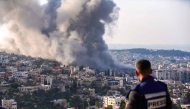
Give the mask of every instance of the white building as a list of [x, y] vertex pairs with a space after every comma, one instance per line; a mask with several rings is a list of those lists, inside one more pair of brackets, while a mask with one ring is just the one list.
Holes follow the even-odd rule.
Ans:
[[45, 82], [46, 81], [48, 85], [52, 85], [53, 77], [45, 75], [42, 75], [40, 76], [41, 80], [41, 84], [44, 84]]
[[190, 68], [190, 61], [187, 65], [188, 68]]
[[103, 96], [102, 100], [103, 98], [103, 105], [104, 107], [108, 107], [110, 104], [113, 108], [114, 109], [119, 109], [120, 104], [123, 99], [125, 102], [125, 96], [122, 96], [117, 95], [113, 96]]
[[53, 79], [53, 78], [49, 76], [47, 76], [46, 79], [47, 81], [47, 85], [48, 83], [51, 87]]
[[172, 70], [167, 70], [163, 69], [161, 70], [156, 70], [153, 75], [159, 80], [169, 80], [174, 79], [174, 74]]
[[68, 79], [69, 76], [66, 74], [60, 74], [59, 76], [63, 79]]
[[8, 100], [2, 99], [2, 107], [5, 107], [7, 109], [17, 109], [17, 102], [16, 102], [12, 99]]
[[49, 85], [44, 85], [42, 84], [38, 86], [28, 86], [18, 87], [19, 91], [22, 92], [32, 94], [33, 92], [38, 90], [39, 89], [45, 90], [46, 91], [51, 89], [51, 86]]
[[126, 78], [122, 77], [115, 77], [115, 80], [119, 80], [119, 86], [120, 88], [123, 87], [123, 80]]
[[24, 71], [23, 72], [19, 71], [21, 72], [13, 72], [13, 76], [15, 77], [19, 77], [26, 78], [28, 77], [28, 72]]
[[190, 72], [183, 70], [179, 71], [181, 70], [176, 71], [178, 70], [169, 70], [161, 69], [163, 70], [158, 70], [154, 71], [152, 75], [154, 76], [159, 80], [172, 80], [176, 81], [189, 82], [190, 80]]
[[1, 63], [6, 64], [10, 63], [9, 62], [9, 60], [7, 59], [4, 60], [3, 59]]
[[19, 91], [21, 92], [28, 93], [32, 94], [33, 92], [38, 90], [38, 86], [25, 86], [23, 87], [18, 87]]
[[38, 86], [38, 88], [46, 91], [51, 89], [51, 85], [44, 85], [42, 84]]
[[80, 71], [79, 70], [79, 66], [75, 66], [77, 67], [74, 67], [73, 71], [76, 72]]
[[184, 109], [190, 109], [190, 104], [181, 104], [181, 108]]
[[17, 72], [18, 71], [16, 67], [11, 66], [7, 66], [6, 69], [10, 72]]

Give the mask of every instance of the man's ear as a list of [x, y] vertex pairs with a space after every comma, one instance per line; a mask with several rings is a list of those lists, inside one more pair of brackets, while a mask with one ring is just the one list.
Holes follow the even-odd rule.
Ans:
[[139, 74], [137, 70], [135, 70], [136, 77], [137, 76], [139, 76]]
[[150, 69], [150, 74], [152, 74], [152, 69]]

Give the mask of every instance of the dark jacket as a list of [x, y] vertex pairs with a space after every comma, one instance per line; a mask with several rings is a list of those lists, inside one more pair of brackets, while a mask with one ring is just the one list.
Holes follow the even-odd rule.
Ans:
[[0, 109], [7, 109], [5, 108], [0, 106]]
[[128, 101], [126, 107], [126, 109], [152, 109], [150, 108], [159, 109], [172, 109], [172, 103], [167, 89], [167, 85], [166, 84], [159, 81], [155, 81], [153, 77], [152, 76], [148, 76], [144, 78], [143, 78], [140, 84], [139, 84], [132, 88], [127, 97]]

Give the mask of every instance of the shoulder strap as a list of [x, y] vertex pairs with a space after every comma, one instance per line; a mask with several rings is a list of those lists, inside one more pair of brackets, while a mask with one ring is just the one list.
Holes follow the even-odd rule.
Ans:
[[126, 97], [126, 99], [129, 99], [129, 95], [131, 91], [135, 91], [139, 92], [137, 90], [139, 86], [139, 84], [130, 89]]
[[166, 95], [167, 93], [166, 98], [166, 108], [168, 109], [172, 109], [172, 102], [170, 98], [170, 95], [168, 91], [167, 84], [164, 83], [160, 81], [156, 81], [164, 85], [166, 90]]
[[129, 91], [126, 97], [127, 100], [129, 97], [129, 95], [131, 91], [135, 91], [139, 93], [140, 95], [140, 99], [141, 101], [145, 100], [145, 95], [140, 92], [139, 89], [140, 84], [137, 85]]

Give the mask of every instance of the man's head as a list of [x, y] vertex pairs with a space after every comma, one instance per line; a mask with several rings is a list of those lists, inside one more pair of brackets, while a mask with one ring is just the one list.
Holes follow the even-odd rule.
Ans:
[[151, 74], [152, 72], [151, 65], [150, 61], [143, 59], [141, 60], [139, 60], [136, 64], [136, 71], [135, 72], [137, 76], [141, 81], [142, 79], [142, 78]]

